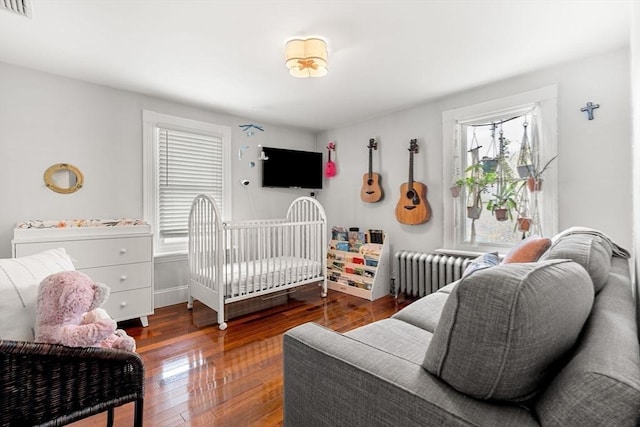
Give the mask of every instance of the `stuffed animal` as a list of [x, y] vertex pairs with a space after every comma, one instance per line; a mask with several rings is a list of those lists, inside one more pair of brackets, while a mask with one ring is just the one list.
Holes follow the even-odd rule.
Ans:
[[[135, 351], [136, 347], [135, 341], [132, 337], [128, 336], [124, 330], [120, 329], [116, 329], [114, 333], [99, 343], [99, 347], [123, 349], [130, 351]], [[103, 319], [111, 319], [110, 315], [103, 308], [97, 308], [83, 314], [82, 319], [82, 324], [91, 324]]]
[[[113, 338], [117, 325], [115, 321], [109, 317], [96, 319], [91, 322], [83, 323], [83, 314], [97, 308], [108, 299], [110, 291], [106, 285], [95, 282], [82, 272], [74, 271], [66, 271], [49, 275], [41, 282], [38, 291], [35, 331], [35, 341], [81, 347], [103, 347], [102, 342]], [[124, 347], [131, 347], [130, 341], [125, 340]], [[113, 345], [120, 345], [123, 340], [115, 340]]]

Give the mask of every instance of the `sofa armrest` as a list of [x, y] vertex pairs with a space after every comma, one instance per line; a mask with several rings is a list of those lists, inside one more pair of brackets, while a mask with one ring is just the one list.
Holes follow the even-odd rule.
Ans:
[[289, 330], [284, 337], [284, 424], [289, 426], [382, 425], [422, 426], [437, 425], [504, 425], [532, 426], [539, 425], [527, 410], [517, 406], [495, 404], [474, 399], [456, 391], [418, 365], [313, 323], [308, 323]]
[[137, 353], [121, 350], [99, 348], [69, 347], [61, 345], [18, 341], [0, 340], [0, 364], [2, 375], [0, 382], [0, 393], [2, 400], [0, 407], [0, 425], [63, 425], [113, 408], [129, 402], [135, 402], [135, 425], [141, 425], [144, 390], [144, 363]]

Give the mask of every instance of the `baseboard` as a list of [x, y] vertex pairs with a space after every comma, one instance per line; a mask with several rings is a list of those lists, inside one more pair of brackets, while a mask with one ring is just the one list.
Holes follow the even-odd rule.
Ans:
[[187, 304], [188, 296], [188, 285], [164, 289], [154, 291], [154, 307], [157, 308], [172, 305], [183, 303]]

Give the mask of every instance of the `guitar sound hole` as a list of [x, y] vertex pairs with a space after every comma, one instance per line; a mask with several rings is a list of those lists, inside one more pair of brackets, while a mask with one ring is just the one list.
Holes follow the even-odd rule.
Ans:
[[412, 190], [411, 190], [406, 193], [406, 195], [407, 199], [411, 200], [411, 201], [414, 205], [418, 205], [420, 202], [418, 195]]
[[373, 185], [373, 181], [374, 183], [373, 179], [368, 179], [367, 181], [367, 185]]

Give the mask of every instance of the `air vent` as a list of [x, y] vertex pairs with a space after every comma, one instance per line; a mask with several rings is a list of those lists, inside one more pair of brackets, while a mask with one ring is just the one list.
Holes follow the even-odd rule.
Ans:
[[0, 0], [0, 9], [12, 11], [28, 18], [32, 18], [32, 0]]

